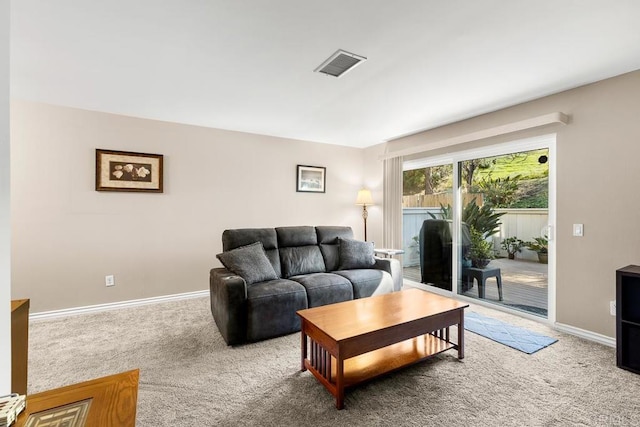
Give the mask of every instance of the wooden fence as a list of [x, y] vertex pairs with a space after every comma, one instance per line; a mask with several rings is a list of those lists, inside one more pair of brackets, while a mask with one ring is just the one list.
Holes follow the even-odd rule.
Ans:
[[[441, 193], [437, 194], [420, 194], [403, 196], [402, 208], [419, 207], [434, 207], [438, 208], [441, 206], [453, 205], [453, 195], [450, 193]], [[483, 195], [480, 193], [463, 193], [462, 196], [463, 205], [465, 205], [475, 198], [478, 206], [483, 206]]]

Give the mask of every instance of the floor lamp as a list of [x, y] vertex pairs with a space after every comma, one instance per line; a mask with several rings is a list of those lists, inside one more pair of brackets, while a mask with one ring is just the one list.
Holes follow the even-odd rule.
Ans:
[[358, 192], [356, 203], [356, 205], [363, 206], [362, 216], [364, 223], [364, 241], [368, 240], [367, 239], [367, 221], [368, 215], [367, 206], [373, 205], [372, 195], [369, 189], [363, 189]]

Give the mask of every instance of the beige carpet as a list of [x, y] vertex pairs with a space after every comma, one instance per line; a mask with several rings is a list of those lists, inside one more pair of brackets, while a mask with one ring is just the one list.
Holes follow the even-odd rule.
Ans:
[[32, 321], [30, 331], [29, 392], [32, 393], [140, 367], [140, 377], [137, 426], [525, 426], [640, 426], [638, 403], [640, 392], [640, 376], [615, 368], [615, 349], [557, 332], [535, 322], [476, 306], [472, 310], [558, 338], [559, 342], [532, 355], [528, 355], [472, 333], [466, 332], [466, 358], [459, 362], [455, 350], [347, 391], [344, 410], [336, 411], [333, 399], [311, 374], [299, 371], [299, 335], [295, 334], [239, 347], [226, 347], [212, 319], [208, 297], [50, 320]]

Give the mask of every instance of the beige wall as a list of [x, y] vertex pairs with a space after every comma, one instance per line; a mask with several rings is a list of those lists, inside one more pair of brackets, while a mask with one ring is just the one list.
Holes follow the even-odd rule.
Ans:
[[[368, 240], [382, 243], [382, 165], [379, 158], [386, 146], [382, 144], [363, 150], [132, 118], [19, 101], [11, 103], [12, 173], [12, 296], [32, 298], [32, 312], [36, 312], [206, 289], [209, 267], [219, 265], [213, 256], [220, 251], [220, 235], [224, 228], [314, 224], [341, 224], [353, 226], [357, 237], [362, 238], [361, 209], [353, 205], [357, 189], [364, 185], [372, 189], [376, 205], [370, 209]], [[557, 322], [614, 337], [615, 319], [609, 315], [608, 301], [615, 298], [615, 269], [640, 261], [640, 224], [636, 217], [640, 203], [633, 198], [640, 179], [635, 159], [640, 158], [640, 123], [640, 72], [635, 72], [391, 142], [388, 148], [393, 151], [557, 111], [571, 115], [569, 126], [554, 126], [465, 145], [460, 149], [557, 131], [558, 198], [557, 243]], [[95, 147], [165, 154], [165, 194], [98, 193], [94, 191], [94, 152]], [[327, 166], [327, 194], [295, 193], [295, 164]], [[585, 237], [571, 236], [572, 223], [585, 223]], [[117, 286], [106, 289], [103, 276], [115, 273]]]
[[[640, 71], [631, 73], [429, 131], [389, 143], [389, 148], [393, 151], [472, 132], [553, 112], [560, 111], [571, 115], [571, 123], [565, 126], [557, 125], [456, 147], [452, 149], [463, 149], [535, 135], [557, 132], [557, 222], [556, 226], [557, 266], [557, 322], [612, 337], [615, 337], [615, 318], [609, 315], [609, 301], [615, 299], [615, 270], [629, 264], [640, 264], [640, 199], [637, 195], [640, 182], [640, 119]], [[572, 223], [584, 223], [584, 237], [572, 237]]]
[[[221, 251], [221, 233], [225, 228], [301, 225], [352, 225], [358, 238], [362, 238], [361, 209], [354, 205], [357, 191], [363, 184], [363, 151], [359, 149], [161, 122], [14, 100], [11, 105], [12, 171], [12, 259], [13, 297], [31, 298], [32, 312], [38, 312], [208, 289], [209, 268], [220, 265], [214, 255]], [[95, 148], [164, 154], [164, 194], [95, 192], [94, 187]], [[325, 166], [327, 170], [326, 194], [296, 193], [296, 164]], [[107, 288], [104, 283], [106, 274], [115, 274], [116, 287]]]
[[10, 215], [9, 152], [10, 147], [9, 139], [9, 1], [1, 1], [0, 6], [0, 350], [0, 390], [0, 395], [11, 393], [11, 352], [7, 350], [11, 348], [10, 333], [10, 303], [11, 295], [10, 272]]
[[[385, 144], [379, 144], [374, 146], [364, 149], [364, 185], [371, 190], [374, 203], [374, 205], [368, 208], [369, 216], [368, 214], [367, 227], [368, 241], [374, 242], [376, 247], [381, 248], [383, 245], [383, 163], [378, 157], [384, 153]], [[363, 228], [361, 224], [360, 228]]]

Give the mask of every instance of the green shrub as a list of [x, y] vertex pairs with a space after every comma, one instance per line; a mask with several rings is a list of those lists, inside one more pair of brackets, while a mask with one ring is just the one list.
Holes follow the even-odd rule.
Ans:
[[483, 193], [485, 203], [495, 208], [506, 208], [516, 201], [521, 175], [507, 176], [503, 178], [499, 177], [495, 178], [490, 175], [480, 178], [476, 184], [477, 192]]
[[525, 243], [525, 247], [530, 250], [534, 251], [538, 253], [548, 253], [548, 239], [546, 235], [542, 237], [538, 237], [534, 238], [534, 241], [530, 241]]
[[514, 236], [503, 239], [501, 243], [501, 248], [511, 255], [515, 255], [515, 253], [521, 252], [526, 243], [528, 243]]
[[469, 252], [468, 256], [471, 260], [494, 259], [494, 253], [492, 243], [486, 240], [481, 232], [477, 230], [473, 227], [470, 227], [471, 243]]

